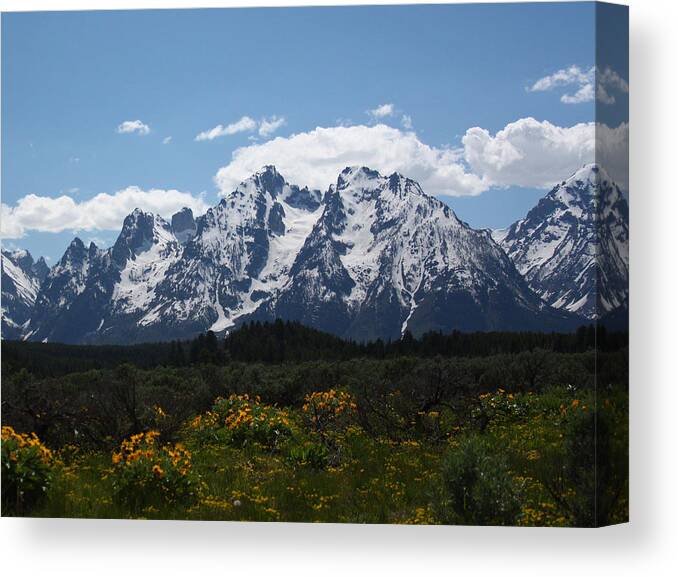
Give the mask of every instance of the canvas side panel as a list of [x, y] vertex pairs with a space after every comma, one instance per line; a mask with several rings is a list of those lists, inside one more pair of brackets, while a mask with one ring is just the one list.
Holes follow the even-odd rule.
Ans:
[[[629, 428], [628, 409], [629, 251], [629, 164], [628, 159], [629, 123], [629, 11], [627, 6], [596, 3], [596, 78], [595, 87], [596, 135], [595, 152], [599, 175], [597, 207], [597, 315], [595, 445], [595, 517], [597, 526], [628, 522], [628, 432]], [[610, 343], [625, 340], [625, 346], [612, 353]]]

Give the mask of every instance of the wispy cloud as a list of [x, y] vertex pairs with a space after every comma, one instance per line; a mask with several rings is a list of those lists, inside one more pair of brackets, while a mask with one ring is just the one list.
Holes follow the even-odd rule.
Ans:
[[144, 123], [140, 120], [126, 120], [119, 125], [116, 130], [118, 134], [123, 134], [136, 133], [140, 135], [146, 135], [150, 133], [150, 126]]
[[530, 92], [539, 92], [550, 91], [560, 87], [575, 88], [574, 92], [569, 91], [562, 94], [560, 100], [567, 104], [575, 104], [593, 101], [595, 97], [600, 102], [606, 104], [613, 104], [617, 101], [612, 91], [628, 94], [629, 88], [628, 83], [615, 71], [608, 67], [600, 71], [594, 66], [584, 70], [575, 64], [554, 73], [541, 78], [526, 89]]
[[265, 137], [269, 136], [275, 132], [286, 123], [286, 119], [282, 117], [273, 116], [267, 119], [265, 118], [261, 120], [259, 124], [259, 128], [258, 132], [260, 136]]
[[211, 129], [199, 133], [195, 138], [196, 141], [210, 141], [222, 136], [231, 135], [243, 132], [249, 132], [254, 131], [257, 127], [256, 121], [248, 116], [243, 116], [238, 120], [225, 126], [220, 124]]
[[407, 130], [411, 130], [413, 127], [413, 122], [411, 116], [404, 114], [403, 114], [401, 118], [401, 125]]
[[375, 119], [382, 119], [389, 116], [393, 115], [395, 111], [395, 106], [391, 103], [386, 103], [380, 105], [373, 109], [366, 111], [370, 116]]
[[[278, 129], [286, 124], [286, 118], [274, 115], [267, 118], [265, 117], [258, 121], [248, 116], [244, 116], [232, 123], [225, 126], [220, 124], [209, 130], [204, 131], [198, 134], [195, 138], [196, 141], [210, 141], [223, 136], [232, 135], [244, 132], [252, 132], [256, 131], [261, 137], [267, 137], [275, 133]], [[250, 139], [254, 138], [250, 135]]]
[[164, 138], [162, 142], [164, 144], [169, 144], [172, 140], [172, 136], [168, 136]]

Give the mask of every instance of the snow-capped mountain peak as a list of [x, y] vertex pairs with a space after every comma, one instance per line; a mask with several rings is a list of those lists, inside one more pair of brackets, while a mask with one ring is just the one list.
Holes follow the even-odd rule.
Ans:
[[624, 306], [628, 298], [628, 205], [620, 189], [598, 164], [587, 164], [556, 186], [523, 218], [506, 229], [494, 232], [493, 237], [504, 249], [531, 286], [543, 299], [554, 307], [564, 309], [590, 319], [598, 318], [612, 310]]
[[[169, 223], [162, 217], [136, 209], [125, 218], [119, 237], [111, 248], [104, 251], [75, 239], [40, 288], [27, 330], [27, 339], [79, 342], [125, 342], [186, 338], [208, 329], [222, 332], [250, 319], [295, 319], [318, 328], [356, 339], [397, 338], [405, 331], [515, 329], [560, 330], [573, 327], [573, 319], [548, 307], [528, 286], [504, 251], [492, 239], [488, 231], [474, 229], [458, 219], [450, 207], [424, 192], [418, 183], [396, 172], [387, 176], [364, 166], [346, 167], [325, 193], [288, 183], [274, 166], [265, 166], [225, 195], [218, 204], [196, 219], [188, 208], [176, 213]], [[552, 205], [565, 206], [559, 199], [551, 199]]]
[[2, 332], [4, 338], [19, 338], [22, 334], [29, 319], [41, 285], [49, 270], [43, 257], [34, 262], [32, 255], [27, 250], [19, 249], [9, 251], [3, 249], [1, 253], [2, 287]]
[[[497, 316], [491, 322], [482, 311], [500, 293], [513, 295], [524, 309], [524, 320], [539, 312], [542, 303], [528, 289], [506, 256], [485, 231], [475, 231], [459, 221], [450, 208], [435, 198], [425, 194], [417, 183], [396, 173], [386, 177], [366, 167], [347, 167], [326, 194], [322, 214], [295, 260], [290, 279], [281, 293], [266, 306], [266, 314], [273, 316], [290, 316], [324, 329], [358, 338], [397, 337], [407, 328], [419, 333], [424, 327], [447, 329], [486, 323], [504, 323]], [[435, 309], [445, 310], [451, 306], [474, 312], [478, 316], [471, 322], [469, 313], [436, 315]]]

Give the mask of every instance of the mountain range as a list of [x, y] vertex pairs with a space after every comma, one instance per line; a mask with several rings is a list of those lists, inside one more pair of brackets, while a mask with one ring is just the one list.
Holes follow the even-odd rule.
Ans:
[[2, 251], [2, 337], [73, 343], [127, 343], [189, 338], [209, 329], [221, 334], [249, 320], [294, 319], [313, 327], [356, 340], [399, 338], [407, 329], [417, 335], [427, 331], [525, 330], [564, 331], [625, 307], [628, 297], [628, 207], [622, 194], [598, 166], [589, 164], [548, 193], [526, 217], [501, 231], [477, 230], [460, 220], [449, 206], [424, 192], [418, 183], [398, 173], [384, 176], [366, 167], [346, 167], [326, 192], [289, 184], [273, 165], [262, 168], [197, 219], [189, 209], [182, 209], [169, 220], [137, 209], [127, 216], [115, 244], [106, 250], [74, 238], [59, 262], [49, 270], [42, 258], [35, 263], [27, 251]]

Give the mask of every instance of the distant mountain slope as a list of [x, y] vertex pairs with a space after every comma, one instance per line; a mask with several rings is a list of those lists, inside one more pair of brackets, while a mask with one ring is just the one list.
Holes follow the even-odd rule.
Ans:
[[493, 237], [504, 248], [532, 289], [553, 307], [571, 312], [587, 319], [600, 318], [628, 307], [629, 236], [628, 223], [628, 205], [620, 190], [599, 166], [591, 164], [585, 166], [553, 189], [523, 218], [506, 229], [495, 231]]
[[40, 286], [47, 274], [49, 269], [45, 261], [42, 257], [35, 261], [29, 252], [25, 250], [8, 251], [3, 249], [1, 253], [2, 313], [2, 332], [3, 338], [17, 339], [23, 336], [39, 291]]

